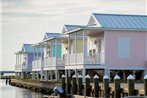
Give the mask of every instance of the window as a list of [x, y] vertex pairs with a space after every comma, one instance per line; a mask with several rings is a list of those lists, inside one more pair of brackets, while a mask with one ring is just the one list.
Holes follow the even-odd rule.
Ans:
[[130, 56], [130, 39], [126, 37], [120, 37], [118, 41], [118, 57], [121, 58], [129, 58]]

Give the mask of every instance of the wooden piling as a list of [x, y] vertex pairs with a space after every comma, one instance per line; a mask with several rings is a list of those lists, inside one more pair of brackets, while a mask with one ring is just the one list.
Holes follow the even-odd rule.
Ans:
[[82, 90], [83, 86], [82, 82], [83, 84], [83, 79], [82, 75], [79, 75], [78, 78], [78, 94], [81, 95], [82, 95]]
[[77, 94], [77, 77], [78, 76], [74, 75], [72, 77], [72, 94]]
[[147, 96], [147, 74], [144, 78], [144, 95]]
[[62, 75], [62, 88], [64, 92], [65, 93], [66, 93], [65, 90], [66, 86], [65, 79], [65, 75]]
[[86, 82], [85, 80], [85, 94], [86, 96], [90, 96], [91, 89], [90, 82], [90, 77], [91, 76], [87, 75], [85, 77]]
[[100, 76], [96, 75], [94, 77], [94, 97], [97, 98], [99, 97], [99, 77]]
[[117, 74], [114, 78], [114, 86], [115, 84], [114, 97], [117, 98], [121, 98], [120, 94], [121, 96], [120, 87], [120, 78]]
[[134, 76], [130, 74], [127, 78], [128, 82], [128, 94], [129, 96], [133, 96], [134, 94], [134, 80], [135, 80]]
[[109, 78], [106, 74], [103, 78], [104, 84], [104, 97], [107, 98], [109, 97]]

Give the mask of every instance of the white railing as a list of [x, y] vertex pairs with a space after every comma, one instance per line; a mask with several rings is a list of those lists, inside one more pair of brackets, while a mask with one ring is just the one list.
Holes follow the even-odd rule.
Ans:
[[102, 52], [100, 54], [101, 59], [100, 57], [100, 62], [101, 64], [105, 64], [105, 54], [106, 53]]
[[15, 64], [15, 70], [18, 71], [18, 70], [22, 70], [22, 65], [21, 64], [17, 64], [16, 66]]
[[84, 54], [82, 53], [77, 53], [76, 56], [76, 63], [79, 64], [83, 64], [84, 60], [83, 56], [84, 58]]
[[62, 59], [64, 58], [61, 58], [57, 60], [57, 66], [65, 66], [65, 64], [66, 58]]
[[[56, 68], [57, 67], [65, 66], [65, 59], [63, 60], [63, 58], [51, 57], [49, 58], [49, 57], [45, 58], [45, 60], [44, 60], [44, 68]], [[66, 57], [65, 58], [66, 58]]]
[[[104, 52], [99, 52], [101, 53], [96, 53], [92, 55], [85, 55], [85, 58], [83, 53], [72, 54], [68, 54], [70, 55], [66, 57], [69, 57], [69, 58], [67, 58], [66, 63], [66, 65], [70, 65], [81, 64], [104, 64], [105, 62]], [[67, 60], [69, 59], [69, 61]]]
[[50, 68], [54, 66], [56, 66], [56, 57], [46, 57], [44, 63], [44, 68]]
[[32, 69], [41, 69], [42, 64], [43, 66], [42, 62], [44, 62], [40, 59], [38, 60], [36, 60], [32, 62]]
[[52, 57], [52, 62], [51, 66], [56, 66], [57, 64], [57, 58], [56, 57]]
[[76, 54], [70, 54], [69, 57], [69, 61], [70, 65], [76, 64]]

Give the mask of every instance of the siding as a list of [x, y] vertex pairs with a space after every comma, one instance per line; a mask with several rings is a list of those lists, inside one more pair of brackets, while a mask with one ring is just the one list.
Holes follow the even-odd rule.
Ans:
[[[106, 34], [106, 64], [105, 64], [107, 68], [114, 68], [119, 69], [123, 68], [128, 69], [142, 69], [147, 68], [146, 61], [147, 63], [146, 54], [146, 49], [147, 45], [146, 38], [146, 32], [136, 32], [114, 31], [107, 31]], [[128, 58], [119, 58], [118, 53], [118, 41], [120, 37], [126, 37], [130, 39], [130, 57]]]

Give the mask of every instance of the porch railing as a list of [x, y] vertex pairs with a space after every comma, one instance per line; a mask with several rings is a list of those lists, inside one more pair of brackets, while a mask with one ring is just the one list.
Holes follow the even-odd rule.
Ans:
[[41, 69], [41, 67], [43, 64], [42, 65], [43, 61], [40, 59], [38, 60], [36, 60], [32, 62], [32, 69]]
[[87, 55], [90, 53], [85, 54], [85, 58], [84, 55], [84, 53], [80, 53], [72, 54], [67, 55], [66, 65], [70, 65], [81, 64], [104, 64], [105, 62], [104, 56], [104, 52], [99, 52], [101, 53], [96, 53], [92, 55]]
[[45, 58], [44, 64], [44, 68], [56, 67], [60, 66], [65, 65], [65, 60], [61, 58], [53, 57], [49, 57]]

